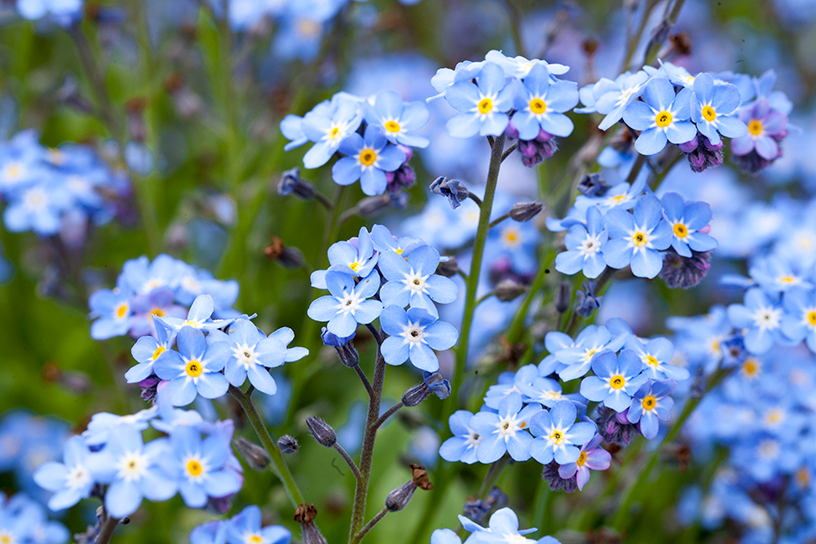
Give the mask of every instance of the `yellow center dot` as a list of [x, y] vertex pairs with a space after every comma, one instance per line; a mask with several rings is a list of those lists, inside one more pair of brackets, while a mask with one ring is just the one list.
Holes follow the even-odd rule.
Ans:
[[198, 328], [198, 326], [199, 326], [197, 321], [187, 320], [182, 323], [182, 327], [185, 326], [189, 326], [194, 328]]
[[191, 476], [198, 476], [202, 474], [203, 470], [202, 466], [199, 462], [194, 460], [190, 460], [187, 464], [187, 470]]
[[161, 346], [158, 346], [152, 355], [152, 359], [155, 361], [162, 353], [166, 351], [165, 347]]
[[398, 255], [402, 255], [403, 251], [402, 247], [395, 250], [395, 251]]
[[564, 438], [561, 432], [557, 431], [555, 431], [551, 434], [551, 438], [556, 444], [560, 444], [563, 440]]
[[125, 303], [121, 303], [123, 304], [118, 305], [116, 309], [116, 314], [117, 318], [123, 318], [126, 314], [128, 310], [128, 305]]
[[396, 133], [400, 131], [400, 125], [396, 122], [392, 120], [386, 122], [384, 126], [389, 132]]
[[263, 538], [261, 536], [257, 535], [252, 535], [247, 539], [249, 543], [254, 544], [260, 544], [263, 542]]
[[816, 311], [810, 311], [807, 315], [807, 319], [810, 325], [815, 326], [816, 326]]
[[9, 534], [5, 533], [1, 535], [0, 536], [0, 543], [5, 544], [12, 544], [14, 541], [12, 537]]
[[614, 389], [620, 389], [624, 387], [625, 383], [625, 378], [620, 375], [615, 375], [610, 378], [609, 382], [610, 386]]
[[21, 166], [15, 163], [8, 167], [7, 172], [8, 176], [12, 178], [16, 178], [19, 177], [22, 172], [22, 170]]
[[576, 463], [578, 466], [582, 466], [586, 463], [587, 456], [586, 452], [582, 451], [581, 451], [577, 460]]
[[650, 410], [654, 408], [656, 404], [656, 400], [654, 396], [650, 395], [647, 395], [642, 401], [642, 405], [645, 410]]
[[647, 245], [647, 239], [645, 234], [641, 232], [636, 232], [632, 238], [634, 245], [638, 247], [642, 247]]
[[702, 108], [702, 114], [705, 120], [710, 122], [715, 120], [717, 115], [716, 114], [716, 113], [712, 107], [707, 105]]
[[478, 111], [483, 114], [487, 114], [491, 111], [493, 107], [492, 100], [489, 98], [484, 98], [479, 101], [478, 106]]
[[749, 377], [753, 377], [757, 374], [759, 370], [759, 366], [756, 360], [752, 358], [749, 358], [743, 363], [742, 370], [745, 375]]
[[163, 317], [165, 314], [163, 310], [162, 309], [157, 307], [158, 308], [154, 308], [151, 310], [149, 315], [151, 320], [151, 322], [154, 316]]
[[784, 276], [779, 278], [780, 283], [792, 284], [796, 282], [796, 278], [789, 276]]
[[362, 264], [358, 262], [354, 262], [349, 265], [349, 266], [353, 271], [357, 272], [359, 269], [361, 265]]
[[756, 120], [752, 120], [748, 125], [748, 130], [751, 135], [757, 136], [761, 133], [763, 128], [762, 123]]
[[535, 98], [529, 102], [530, 110], [535, 114], [543, 114], [546, 110], [546, 103], [542, 100], [538, 98]]
[[651, 355], [648, 355], [644, 357], [644, 362], [650, 365], [655, 367], [659, 366], [659, 362], [655, 357]]
[[660, 111], [657, 115], [655, 119], [657, 126], [663, 128], [667, 127], [672, 121], [672, 116], [669, 112], [665, 111]]
[[684, 238], [688, 235], [688, 231], [686, 226], [680, 223], [678, 223], [674, 225], [673, 230], [675, 235], [680, 238]]
[[329, 133], [329, 137], [333, 140], [337, 139], [339, 136], [340, 131], [339, 127], [333, 127]]
[[360, 153], [359, 159], [362, 164], [366, 166], [370, 166], [375, 163], [377, 156], [373, 150], [367, 149]]
[[200, 362], [195, 360], [192, 360], [187, 363], [186, 368], [186, 372], [189, 376], [194, 378], [199, 376], [203, 373], [203, 368]]

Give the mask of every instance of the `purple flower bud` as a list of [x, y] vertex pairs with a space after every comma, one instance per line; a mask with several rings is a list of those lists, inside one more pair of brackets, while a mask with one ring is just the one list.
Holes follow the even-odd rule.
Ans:
[[676, 253], [673, 249], [670, 248], [664, 255], [662, 268], [659, 275], [666, 283], [669, 288], [681, 288], [686, 289], [696, 286], [703, 279], [710, 269], [710, 252], [696, 252], [692, 251], [692, 257], [684, 257]]
[[561, 477], [559, 473], [559, 466], [557, 462], [553, 461], [543, 467], [542, 478], [548, 482], [551, 488], [551, 490], [556, 491], [562, 490], [572, 494], [577, 488], [577, 481], [575, 476], [566, 479]]
[[525, 222], [531, 220], [543, 210], [544, 206], [542, 203], [536, 202], [527, 202], [525, 203], [517, 203], [512, 206], [509, 213], [512, 220], [519, 222]]
[[333, 447], [337, 441], [336, 434], [333, 428], [321, 419], [314, 416], [311, 416], [306, 419], [306, 424], [315, 440], [321, 445], [325, 447]]
[[278, 440], [277, 445], [281, 452], [287, 454], [292, 454], [296, 453], [299, 449], [299, 444], [295, 438], [289, 435], [282, 435]]
[[679, 144], [678, 146], [682, 152], [686, 153], [690, 153], [697, 149], [699, 143], [697, 133], [693, 138], [687, 142]]
[[156, 402], [157, 388], [161, 381], [156, 375], [152, 375], [138, 383], [141, 389], [141, 398], [147, 402], [154, 403]]
[[508, 124], [505, 130], [505, 135], [510, 139], [518, 139], [519, 135], [518, 131], [514, 125], [512, 119], [511, 119]]
[[239, 437], [233, 440], [233, 444], [238, 452], [252, 469], [259, 470], [265, 469], [271, 461], [269, 454], [265, 449], [249, 441], [242, 437]]

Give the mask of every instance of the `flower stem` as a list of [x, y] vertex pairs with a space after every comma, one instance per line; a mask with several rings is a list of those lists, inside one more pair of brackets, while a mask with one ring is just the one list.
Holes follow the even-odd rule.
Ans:
[[524, 322], [534, 297], [543, 287], [556, 253], [555, 249], [551, 249], [546, 255], [537, 273], [530, 286], [529, 290], [525, 299], [514, 317], [507, 334], [507, 341], [512, 344], [519, 341], [523, 332]]
[[350, 468], [356, 479], [359, 479], [360, 475], [359, 469], [356, 464], [353, 460], [345, 450], [339, 443], [335, 443], [333, 447], [335, 448]]
[[360, 542], [364, 537], [378, 522], [382, 520], [389, 511], [387, 507], [384, 507], [381, 511], [376, 514], [360, 531], [354, 538], [354, 542]]
[[99, 533], [94, 542], [96, 544], [107, 544], [111, 542], [114, 533], [120, 522], [120, 520], [115, 518], [110, 517], [104, 507], [102, 505], [102, 520]]
[[375, 431], [390, 417], [403, 407], [406, 405], [401, 401], [394, 405], [385, 412], [376, 420], [373, 426]]
[[280, 451], [275, 443], [254, 404], [239, 388], [230, 385], [229, 392], [240, 404], [248, 419], [270, 457], [273, 469], [281, 481], [293, 506], [296, 507], [305, 501]]

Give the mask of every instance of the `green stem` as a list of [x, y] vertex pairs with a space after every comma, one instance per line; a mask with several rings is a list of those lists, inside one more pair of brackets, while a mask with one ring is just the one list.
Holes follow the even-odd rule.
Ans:
[[239, 403], [271, 459], [271, 465], [282, 483], [294, 508], [305, 502], [302, 494], [294, 480], [291, 472], [275, 442], [269, 432], [252, 400], [245, 395], [242, 390], [230, 385], [229, 392]]
[[387, 507], [384, 507], [381, 511], [376, 514], [360, 531], [354, 538], [354, 542], [357, 543], [361, 541], [376, 524], [384, 518], [389, 511]]
[[666, 37], [670, 33], [674, 26], [681, 10], [685, 0], [676, 0], [669, 14], [658, 24], [666, 26], [666, 29], [660, 39], [653, 39], [650, 41], [644, 56], [644, 65], [653, 65], [659, 52], [661, 46]]
[[99, 533], [95, 539], [94, 544], [107, 544], [111, 542], [114, 533], [120, 522], [120, 520], [115, 518], [110, 517], [102, 505], [102, 520]]
[[647, 0], [644, 4], [644, 12], [637, 32], [634, 36], [630, 36], [627, 43], [627, 51], [619, 73], [628, 70], [635, 51], [639, 43], [652, 10], [656, 3], [652, 0]]

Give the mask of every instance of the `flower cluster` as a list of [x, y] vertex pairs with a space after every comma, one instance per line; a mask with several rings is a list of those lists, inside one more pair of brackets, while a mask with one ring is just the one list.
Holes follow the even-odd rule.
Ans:
[[193, 529], [189, 538], [191, 544], [238, 544], [253, 543], [264, 544], [289, 544], [292, 535], [289, 530], [281, 526], [275, 525], [263, 527], [260, 508], [254, 505], [249, 505], [239, 513], [228, 520], [218, 520], [206, 523]]
[[59, 235], [67, 245], [81, 244], [90, 228], [106, 224], [118, 215], [124, 215], [131, 188], [128, 178], [121, 172], [112, 170], [90, 146], [67, 143], [53, 150], [40, 145], [37, 131], [27, 130], [0, 144], [0, 199], [8, 202], [2, 218], [6, 227], [11, 232], [32, 231], [42, 237]]
[[448, 121], [447, 128], [451, 136], [465, 139], [474, 136], [497, 136], [505, 134], [512, 139], [517, 139], [523, 163], [528, 166], [533, 166], [552, 156], [557, 149], [556, 137], [565, 137], [571, 134], [574, 128], [573, 122], [564, 114], [577, 105], [579, 97], [576, 83], [556, 78], [570, 69], [561, 64], [548, 64], [545, 60], [506, 56], [497, 50], [488, 52], [483, 61], [474, 62], [466, 61], [458, 64], [454, 70], [442, 67], [431, 81], [438, 93], [459, 113]]
[[[159, 402], [152, 408], [125, 417], [102, 412], [95, 415], [81, 436], [72, 436], [65, 445], [63, 462], [49, 462], [41, 465], [33, 477], [38, 485], [54, 493], [47, 504], [53, 510], [64, 510], [93, 495], [101, 498], [110, 517], [120, 519], [135, 513], [144, 498], [153, 501], [165, 501], [179, 493], [187, 506], [193, 508], [208, 507], [222, 513], [229, 508], [230, 497], [239, 491], [243, 483], [242, 468], [230, 447], [233, 433], [232, 421], [206, 422], [198, 412], [173, 409], [170, 403], [169, 388], [163, 388], [159, 394]], [[144, 442], [143, 433], [150, 426], [167, 436]]]
[[[790, 103], [782, 93], [771, 91], [777, 75], [771, 70], [758, 79], [741, 74], [729, 73], [692, 75], [685, 68], [664, 61], [658, 69], [646, 65], [636, 73], [625, 72], [613, 80], [604, 78], [581, 89], [580, 96], [584, 106], [576, 111], [583, 113], [596, 112], [605, 115], [599, 126], [600, 130], [608, 130], [621, 120], [627, 125], [622, 130], [637, 131], [633, 149], [642, 155], [651, 156], [660, 153], [670, 142], [686, 155], [693, 171], [700, 172], [711, 166], [722, 165], [722, 137], [731, 138], [731, 149], [737, 163], [748, 172], [757, 172], [781, 156], [778, 144], [787, 134], [787, 115], [791, 109]], [[625, 147], [616, 152], [627, 156], [630, 152]]]
[[56, 521], [49, 520], [42, 505], [21, 493], [7, 499], [4, 495], [0, 504], [0, 539], [10, 543], [51, 544], [65, 544], [70, 540], [69, 530], [63, 525]]
[[388, 336], [382, 343], [382, 354], [387, 364], [400, 365], [409, 359], [415, 367], [430, 372], [439, 370], [438, 359], [434, 351], [450, 349], [457, 341], [458, 333], [452, 325], [439, 320], [435, 303], [446, 304], [456, 300], [458, 288], [450, 279], [436, 273], [442, 258], [434, 248], [418, 239], [394, 237], [386, 227], [375, 224], [370, 234], [364, 226], [358, 236], [347, 241], [337, 242], [328, 249], [330, 268], [312, 273], [312, 287], [329, 290], [330, 294], [313, 301], [308, 310], [309, 317], [316, 321], [327, 322], [327, 331], [339, 339], [351, 339], [359, 325], [368, 325], [378, 318], [382, 329]]
[[[619, 269], [629, 266], [635, 276], [653, 279], [667, 267], [671, 270], [673, 259], [683, 258], [687, 261], [717, 248], [717, 241], [708, 234], [712, 213], [709, 205], [704, 202], [686, 202], [678, 193], [666, 193], [660, 201], [652, 194], [640, 194], [644, 185], [636, 183], [631, 186], [624, 182], [601, 194], [580, 195], [564, 220], [547, 222], [550, 229], [555, 231], [568, 229], [565, 240], [566, 251], [556, 256], [556, 271], [570, 275], [582, 272], [588, 278], [597, 278], [608, 267]], [[685, 281], [669, 282], [671, 287], [691, 287], [701, 280], [701, 275], [690, 275]]]
[[364, 98], [341, 92], [316, 106], [303, 117], [288, 115], [281, 121], [281, 132], [290, 140], [285, 149], [292, 149], [310, 141], [315, 143], [303, 157], [305, 168], [317, 168], [324, 165], [336, 154], [342, 155], [332, 166], [332, 178], [338, 184], [344, 186], [360, 181], [362, 191], [369, 196], [387, 193], [394, 195], [415, 184], [415, 177], [409, 163], [413, 154], [412, 147], [426, 147], [429, 141], [416, 133], [429, 121], [429, 111], [423, 102], [405, 103], [397, 92], [384, 90], [374, 96]]
[[[670, 364], [674, 349], [666, 338], [643, 339], [636, 337], [622, 320], [611, 320], [606, 327], [589, 325], [573, 339], [561, 332], [549, 332], [545, 340], [548, 354], [539, 365], [526, 365], [514, 373], [502, 373], [496, 385], [489, 387], [482, 409], [475, 414], [463, 410], [455, 413], [449, 420], [452, 437], [440, 447], [440, 456], [449, 461], [492, 463], [507, 453], [517, 462], [533, 458], [545, 466], [543, 475], [554, 489], [582, 489], [589, 479], [589, 471], [608, 469], [611, 456], [599, 445], [604, 441], [625, 446], [637, 432], [650, 439], [658, 435], [659, 421], [670, 420], [673, 401], [669, 396], [678, 381], [688, 379], [688, 370]], [[583, 377], [579, 393], [564, 394], [560, 381], [567, 382]], [[595, 421], [586, 417], [590, 401], [597, 403]]]
[[94, 321], [91, 326], [91, 337], [100, 340], [129, 334], [135, 339], [149, 334], [158, 335], [153, 321], [154, 317], [183, 318], [196, 297], [206, 293], [211, 297], [212, 309], [210, 313], [218, 317], [235, 317], [239, 314], [232, 307], [238, 296], [239, 286], [236, 280], [221, 281], [216, 279], [209, 271], [195, 267], [163, 253], [151, 261], [145, 256], [126, 261], [117, 279], [115, 289], [99, 289], [90, 296], [89, 305]]

